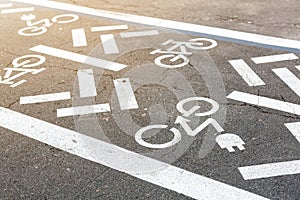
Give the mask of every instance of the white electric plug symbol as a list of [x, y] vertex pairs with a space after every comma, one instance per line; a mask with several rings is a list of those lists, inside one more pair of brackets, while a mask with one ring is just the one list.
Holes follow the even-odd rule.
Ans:
[[227, 134], [222, 134], [216, 137], [216, 141], [218, 144], [222, 149], [226, 148], [229, 152], [233, 152], [235, 151], [233, 147], [237, 147], [239, 150], [243, 150], [246, 148], [243, 145], [246, 143], [237, 135], [229, 133], [225, 133]]

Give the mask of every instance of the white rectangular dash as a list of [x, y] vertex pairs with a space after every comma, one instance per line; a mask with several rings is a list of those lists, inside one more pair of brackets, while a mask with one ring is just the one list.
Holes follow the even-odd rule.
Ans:
[[292, 53], [288, 53], [286, 54], [282, 54], [276, 55], [266, 56], [251, 58], [254, 62], [254, 63], [259, 64], [275, 62], [283, 61], [294, 60], [299, 58], [294, 54]]
[[229, 99], [230, 99], [246, 103], [254, 105], [272, 109], [289, 113], [297, 115], [300, 115], [300, 105], [288, 102], [286, 102], [269, 98], [241, 92], [237, 91], [234, 91], [226, 97]]
[[229, 62], [232, 66], [237, 72], [244, 80], [249, 86], [258, 86], [265, 85], [264, 81], [256, 74], [244, 60], [240, 59], [236, 60], [229, 60]]
[[20, 104], [31, 104], [36, 103], [49, 102], [54, 101], [67, 100], [71, 99], [71, 97], [70, 92], [62, 92], [60, 93], [45, 94], [41, 95], [29, 96], [21, 97], [20, 100]]
[[134, 93], [134, 92], [131, 86], [130, 81], [128, 78], [121, 78], [123, 79], [118, 79], [114, 80], [114, 83], [116, 91], [118, 97], [121, 110], [135, 109], [139, 107], [138, 106]]
[[289, 88], [292, 89], [300, 98], [300, 82], [299, 78], [296, 77], [289, 69], [285, 68], [278, 68], [276, 69], [272, 69], [272, 70], [284, 83], [288, 85]]
[[73, 46], [76, 47], [87, 46], [87, 41], [85, 32], [86, 31], [82, 28], [78, 29], [72, 29], [72, 34]]
[[293, 123], [288, 123], [284, 124], [289, 130], [297, 140], [300, 144], [300, 122], [295, 122]]
[[49, 55], [56, 57], [65, 59], [85, 64], [97, 67], [114, 71], [118, 71], [128, 66], [126, 65], [117, 63], [97, 58], [84, 55], [68, 51], [55, 48], [43, 45], [38, 45], [29, 49], [33, 51]]
[[1, 3], [0, 6], [0, 8], [8, 8], [13, 6], [13, 4], [11, 3]]
[[286, 175], [299, 174], [300, 172], [300, 160], [296, 160], [292, 161], [274, 163], [270, 163], [266, 164], [249, 166], [241, 167], [238, 168], [240, 172], [244, 179], [244, 180], [248, 180], [264, 178], [281, 176]]
[[34, 11], [34, 7], [26, 7], [24, 8], [19, 8], [9, 9], [5, 9], [1, 10], [1, 14], [6, 14], [15, 13], [30, 12]]
[[100, 35], [100, 37], [103, 47], [105, 54], [114, 54], [119, 53], [119, 51], [113, 34], [103, 34], [105, 35]]
[[88, 97], [92, 97], [97, 96], [96, 86], [94, 78], [94, 74], [92, 69], [82, 69], [84, 70], [79, 70], [77, 73], [78, 78], [79, 90], [80, 96], [81, 98]]
[[108, 112], [110, 111], [110, 107], [109, 104], [99, 104], [95, 105], [91, 105], [83, 106], [73, 107], [67, 108], [57, 109], [57, 117], [62, 117], [71, 116], [80, 115], [93, 114], [97, 113]]
[[154, 31], [146, 31], [130, 32], [124, 32], [120, 33], [120, 36], [123, 38], [137, 37], [148, 36], [157, 35], [160, 33], [156, 30], [152, 30]]
[[120, 30], [124, 30], [128, 29], [128, 26], [126, 25], [116, 25], [112, 26], [103, 26], [95, 27], [91, 27], [91, 31], [94, 32], [107, 31]]

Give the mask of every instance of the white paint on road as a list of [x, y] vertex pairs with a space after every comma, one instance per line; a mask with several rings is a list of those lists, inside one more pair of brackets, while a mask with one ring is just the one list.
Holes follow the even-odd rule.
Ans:
[[291, 53], [287, 53], [289, 54], [282, 54], [276, 55], [266, 56], [251, 58], [254, 63], [259, 64], [270, 63], [275, 62], [286, 61], [298, 59], [298, 58], [295, 54]]
[[289, 130], [297, 140], [300, 144], [300, 122], [295, 122], [293, 123], [288, 123], [284, 124]]
[[256, 45], [262, 45], [272, 47], [283, 48], [300, 52], [300, 41], [268, 36], [251, 33], [237, 31], [219, 28], [200, 25], [157, 18], [136, 15], [96, 9], [54, 1], [26, 0], [11, 0], [14, 2], [18, 2], [27, 3], [33, 5], [50, 8], [63, 10], [71, 12], [75, 12], [94, 16], [107, 18], [117, 20], [125, 21], [144, 25], [153, 26], [178, 30], [201, 34], [208, 35], [215, 37], [240, 43], [248, 43]]
[[1, 14], [6, 14], [17, 13], [30, 12], [34, 11], [34, 7], [27, 7], [25, 8], [19, 8], [9, 9], [5, 9], [1, 10]]
[[241, 199], [256, 200], [267, 199], [257, 195], [243, 190], [179, 168], [145, 156], [136, 153], [117, 146], [113, 144], [107, 143], [77, 132], [40, 120], [25, 115], [2, 107], [0, 107], [0, 126], [7, 129], [20, 134], [44, 143], [59, 149], [86, 159], [122, 172], [148, 182], [179, 193], [195, 199], [209, 199], [220, 200], [224, 199], [237, 200]]
[[124, 68], [128, 66], [126, 65], [125, 65], [105, 60], [80, 54], [71, 52], [69, 51], [63, 50], [56, 48], [50, 47], [43, 45], [37, 45], [29, 50], [33, 51], [49, 55], [56, 57], [65, 59], [77, 62], [84, 64], [87, 64], [96, 67], [110, 70], [115, 71], [119, 71]]
[[258, 86], [265, 85], [264, 81], [256, 74], [244, 60], [240, 59], [236, 60], [229, 60], [229, 62], [232, 66], [244, 80], [249, 86]]
[[291, 161], [282, 162], [274, 163], [270, 163], [266, 164], [249, 166], [241, 167], [238, 168], [240, 172], [244, 179], [244, 180], [248, 180], [264, 178], [274, 177], [287, 175], [298, 174], [300, 173], [300, 160], [295, 160]]
[[138, 104], [135, 97], [134, 92], [131, 86], [130, 81], [128, 78], [123, 78], [121, 79], [117, 79], [113, 81], [115, 86], [116, 92], [118, 97], [119, 103], [121, 110], [124, 110], [135, 109], [139, 108]]
[[0, 6], [0, 8], [8, 8], [13, 6], [13, 4], [11, 3], [1, 3]]
[[120, 36], [123, 38], [137, 37], [141, 37], [148, 36], [158, 35], [160, 33], [156, 30], [152, 30], [154, 31], [144, 31], [128, 32], [124, 32], [120, 33]]
[[124, 30], [128, 29], [128, 26], [126, 25], [115, 25], [113, 26], [106, 26], [92, 27], [91, 30], [93, 32], [107, 31], [118, 30]]
[[106, 54], [115, 54], [119, 53], [119, 51], [113, 34], [103, 34], [105, 35], [100, 35], [100, 37], [103, 47], [105, 55]]
[[60, 92], [62, 93], [57, 93], [45, 94], [41, 95], [29, 96], [21, 97], [20, 100], [20, 104], [28, 104], [39, 103], [55, 101], [67, 100], [71, 99], [71, 97], [70, 92]]
[[85, 32], [86, 31], [82, 28], [78, 29], [72, 29], [72, 35], [73, 45], [74, 47], [78, 47], [87, 46], [87, 41]]
[[23, 80], [19, 81], [9, 86], [13, 88], [18, 86], [28, 81], [26, 80]]
[[84, 70], [80, 70], [77, 72], [79, 88], [80, 98], [91, 97], [97, 96], [96, 86], [94, 78], [94, 74], [92, 69], [82, 69]]
[[300, 72], [300, 64], [299, 66], [295, 66], [297, 70], [298, 69]]
[[109, 104], [98, 104], [96, 105], [91, 105], [83, 106], [73, 107], [67, 108], [57, 109], [57, 117], [63, 117], [79, 115], [93, 114], [96, 113], [108, 112], [110, 111], [110, 107]]
[[235, 91], [233, 92], [226, 97], [229, 99], [230, 99], [246, 103], [254, 105], [272, 109], [289, 113], [297, 115], [300, 115], [300, 105], [292, 103], [281, 101], [265, 97], [237, 91]]
[[286, 84], [287, 84], [290, 89], [292, 89], [300, 98], [300, 82], [299, 78], [294, 75], [289, 69], [285, 68], [278, 68], [276, 69], [272, 69], [273, 72]]

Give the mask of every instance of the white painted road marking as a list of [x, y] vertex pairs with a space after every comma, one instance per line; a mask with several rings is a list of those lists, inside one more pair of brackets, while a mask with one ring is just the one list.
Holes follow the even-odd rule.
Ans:
[[79, 115], [93, 114], [96, 113], [108, 112], [110, 111], [110, 107], [109, 104], [98, 104], [96, 105], [91, 105], [83, 106], [73, 107], [67, 108], [57, 109], [57, 117], [63, 117]]
[[6, 14], [17, 13], [26, 12], [30, 12], [34, 11], [34, 7], [29, 7], [25, 8], [21, 8], [9, 9], [5, 9], [1, 10], [1, 14]]
[[227, 98], [238, 101], [254, 105], [268, 108], [293, 114], [300, 115], [300, 105], [282, 101], [277, 100], [265, 97], [255, 95], [241, 92], [237, 91], [235, 91], [233, 92], [227, 96]]
[[284, 124], [289, 130], [297, 140], [300, 144], [300, 122], [295, 122], [293, 123], [288, 123]]
[[92, 97], [97, 96], [96, 86], [94, 78], [94, 74], [92, 69], [82, 69], [84, 70], [79, 70], [77, 73], [78, 78], [79, 90], [80, 96], [81, 98], [88, 97]]
[[284, 54], [276, 55], [266, 56], [251, 58], [254, 62], [254, 63], [259, 64], [270, 63], [275, 62], [286, 61], [298, 59], [298, 58], [295, 54], [291, 53], [287, 53], [289, 54]]
[[73, 46], [76, 47], [87, 46], [87, 43], [85, 31], [83, 28], [79, 28], [81, 29], [72, 29], [72, 34]]
[[128, 78], [123, 78], [121, 79], [117, 79], [113, 81], [115, 86], [116, 91], [121, 109], [121, 110], [136, 109], [138, 108], [138, 104], [135, 97], [134, 92], [131, 86], [130, 81]]
[[113, 26], [108, 26], [92, 27], [91, 30], [93, 32], [107, 31], [118, 30], [124, 30], [128, 29], [128, 26], [126, 25], [115, 25]]
[[20, 2], [38, 6], [80, 13], [94, 16], [107, 18], [117, 20], [125, 21], [144, 25], [153, 26], [178, 30], [182, 31], [186, 31], [199, 34], [203, 34], [218, 38], [218, 39], [229, 40], [233, 42], [242, 43], [246, 42], [253, 45], [263, 45], [268, 47], [272, 47], [283, 48], [294, 51], [300, 52], [300, 41], [267, 36], [237, 31], [194, 24], [162, 19], [150, 17], [121, 13], [90, 8], [87, 7], [58, 2], [53, 1], [27, 0], [11, 0], [14, 2]]
[[39, 45], [29, 49], [33, 51], [49, 55], [56, 57], [65, 59], [81, 63], [90, 65], [92, 66], [110, 70], [115, 71], [119, 71], [128, 66], [126, 65], [125, 65], [109, 61], [80, 54], [75, 53], [68, 51], [55, 48], [42, 45]]
[[236, 60], [229, 60], [229, 62], [232, 66], [244, 80], [249, 86], [258, 86], [265, 85], [264, 81], [252, 70], [244, 60], [240, 59]]
[[28, 81], [25, 80], [20, 80], [22, 81], [19, 81], [9, 86], [13, 88], [18, 86]]
[[[237, 200], [243, 199], [254, 200], [267, 199], [260, 196], [211, 179], [162, 162], [136, 153], [122, 148], [112, 144], [104, 142], [80, 133], [63, 128], [29, 116], [0, 107], [0, 126], [7, 129], [20, 134], [44, 143], [59, 149], [97, 163], [128, 174], [135, 177], [151, 183], [176, 192], [181, 193], [189, 197], [196, 199], [209, 199], [220, 200], [224, 199]], [[87, 145], [94, 148], [88, 148]]]
[[66, 100], [72, 99], [71, 98], [70, 92], [62, 92], [60, 93], [45, 94], [41, 95], [29, 96], [21, 97], [20, 100], [20, 104], [28, 104], [39, 103], [55, 101]]
[[300, 64], [299, 66], [295, 66], [300, 72]]
[[276, 163], [270, 163], [266, 164], [249, 166], [241, 167], [238, 168], [244, 179], [244, 180], [248, 180], [264, 178], [281, 176], [286, 175], [299, 174], [300, 172], [300, 160], [295, 160], [293, 161], [282, 162]]
[[100, 37], [103, 47], [105, 55], [106, 54], [114, 54], [119, 53], [119, 51], [114, 37], [113, 34], [103, 34], [105, 35], [100, 35]]
[[120, 36], [123, 38], [137, 37], [150, 36], [157, 35], [160, 33], [156, 30], [152, 30], [154, 31], [145, 31], [129, 32], [124, 32], [120, 33]]
[[13, 6], [13, 4], [11, 3], [1, 3], [0, 6], [0, 8], [8, 8]]
[[272, 69], [272, 70], [283, 82], [287, 84], [290, 89], [292, 89], [300, 98], [300, 82], [299, 78], [296, 77], [289, 69], [285, 68], [278, 68], [276, 69]]

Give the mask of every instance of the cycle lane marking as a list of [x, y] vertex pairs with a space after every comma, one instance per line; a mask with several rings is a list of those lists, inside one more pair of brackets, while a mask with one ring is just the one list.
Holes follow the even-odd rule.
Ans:
[[73, 45], [74, 47], [78, 47], [87, 46], [87, 41], [85, 32], [86, 31], [82, 28], [78, 29], [72, 29], [72, 37]]
[[110, 107], [108, 103], [104, 104], [102, 104], [90, 105], [74, 107], [65, 108], [57, 109], [57, 117], [65, 117], [78, 115], [82, 115], [99, 113], [108, 112], [110, 111]]
[[286, 54], [282, 54], [276, 55], [264, 56], [251, 58], [252, 61], [256, 64], [262, 64], [276, 62], [284, 61], [295, 60], [299, 58], [295, 55], [296, 54], [290, 53]]
[[196, 34], [200, 34], [217, 39], [222, 40], [234, 42], [244, 44], [248, 44], [256, 46], [261, 46], [266, 47], [283, 49], [291, 51], [300, 52], [300, 41], [269, 36], [245, 32], [237, 31], [226, 29], [207, 26], [194, 24], [163, 19], [157, 18], [123, 13], [103, 10], [86, 7], [53, 1], [29, 0], [10, 0], [14, 2], [25, 3], [35, 5], [43, 7], [80, 13], [94, 16], [107, 18], [117, 20], [158, 27], [190, 32]]
[[[38, 119], [10, 110], [6, 108], [0, 107], [0, 126], [7, 129], [49, 145], [80, 157], [128, 174], [137, 178], [176, 192], [181, 193], [189, 197], [197, 199], [222, 199], [226, 198], [231, 199], [266, 199], [266, 198], [212, 179], [199, 175], [171, 165], [136, 153], [91, 137]], [[86, 147], [87, 144], [92, 145], [99, 152], [91, 154]], [[139, 173], [142, 167], [151, 171], [148, 173]], [[153, 172], [151, 169], [160, 169]]]
[[20, 103], [21, 105], [26, 104], [30, 104], [39, 103], [55, 101], [68, 100], [72, 99], [71, 98], [70, 92], [63, 92], [59, 93], [55, 93], [39, 95], [31, 96], [25, 96], [20, 98]]
[[1, 14], [8, 14], [17, 13], [26, 12], [30, 12], [34, 11], [34, 7], [29, 7], [27, 8], [20, 8], [6, 9], [1, 10]]

